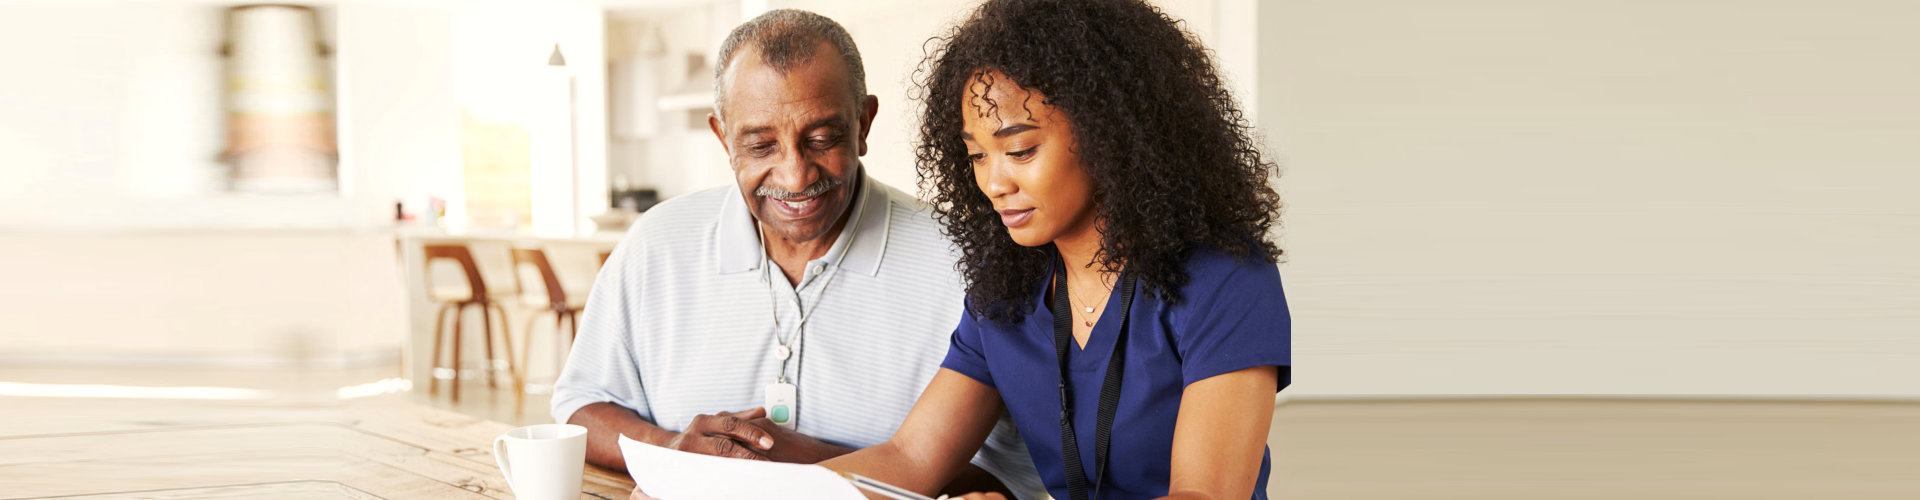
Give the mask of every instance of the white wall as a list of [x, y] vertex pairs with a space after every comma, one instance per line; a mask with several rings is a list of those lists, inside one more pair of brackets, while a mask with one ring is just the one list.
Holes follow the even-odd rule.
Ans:
[[397, 3], [351, 2], [339, 6], [337, 59], [343, 171], [352, 172], [356, 222], [378, 228], [392, 219], [392, 201], [404, 198], [411, 213], [424, 214], [428, 196], [447, 199], [456, 211], [465, 195], [461, 164], [459, 108], [455, 93], [453, 10], [443, 7]]
[[390, 224], [394, 199], [422, 202], [429, 194], [456, 199], [460, 189], [458, 117], [452, 89], [450, 10], [425, 2], [349, 2], [322, 10], [338, 29], [335, 39], [343, 195], [268, 197], [219, 194], [209, 187], [222, 134], [218, 47], [220, 2], [75, 2], [0, 3], [0, 277], [0, 357], [112, 356], [242, 360], [284, 358], [297, 337], [311, 356], [392, 355], [404, 341], [403, 299], [391, 234], [374, 230]]
[[1287, 278], [1295, 318], [1298, 394], [1707, 394], [1920, 395], [1920, 224], [1920, 66], [1915, 66], [1920, 3], [1887, 0], [1783, 1], [1285, 0], [1260, 4], [1261, 117], [1285, 160]]
[[217, 53], [222, 1], [155, 2], [41, 1], [0, 4], [0, 134], [0, 177], [0, 229], [28, 230], [121, 229], [354, 228], [377, 227], [390, 221], [395, 199], [422, 204], [428, 195], [459, 199], [458, 115], [451, 90], [449, 11], [428, 2], [349, 2], [320, 8], [334, 38], [342, 196], [264, 197], [227, 195], [216, 187], [224, 168], [214, 160], [223, 144], [221, 60]]
[[[588, 0], [491, 0], [454, 3], [452, 38], [454, 91], [461, 106], [480, 121], [526, 125], [535, 148], [531, 182], [534, 226], [556, 237], [593, 230], [586, 217], [606, 211], [608, 135], [604, 22], [599, 4]], [[548, 67], [549, 58], [557, 45], [566, 63], [563, 71]]]

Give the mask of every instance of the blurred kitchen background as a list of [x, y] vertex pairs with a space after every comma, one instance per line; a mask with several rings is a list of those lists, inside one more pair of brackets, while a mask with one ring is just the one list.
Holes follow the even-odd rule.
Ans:
[[[111, 370], [223, 369], [195, 386], [243, 388], [274, 377], [233, 376], [227, 369], [279, 373], [288, 367], [356, 368], [344, 381], [389, 390], [426, 387], [434, 378], [499, 385], [519, 370], [535, 398], [548, 389], [572, 329], [570, 320], [627, 223], [659, 200], [733, 180], [722, 152], [706, 126], [716, 45], [734, 25], [772, 7], [818, 10], [844, 23], [859, 41], [882, 112], [866, 162], [873, 177], [910, 190], [915, 184], [910, 145], [915, 104], [904, 99], [925, 39], [964, 14], [973, 2], [559, 1], [373, 1], [293, 5], [198, 1], [53, 1], [0, 3], [0, 149], [8, 156], [0, 189], [0, 260], [14, 288], [3, 293], [0, 368], [39, 384]], [[1164, 6], [1216, 49], [1251, 103], [1254, 54], [1253, 2], [1165, 2]], [[486, 354], [509, 340], [521, 361]], [[485, 304], [478, 300], [463, 263], [473, 264]]]
[[[1920, 481], [1881, 464], [1914, 463], [1920, 409], [1920, 77], [1920, 4], [1900, 0], [1623, 2], [1610, 0], [1156, 0], [1206, 44], [1283, 170], [1285, 275], [1295, 320], [1296, 383], [1278, 407], [1275, 443], [1276, 491], [1395, 495], [1488, 480], [1579, 481], [1549, 464], [1636, 471], [1684, 486], [1695, 477], [1755, 480], [1751, 496], [1816, 492], [1834, 483], [1755, 471], [1814, 468], [1902, 493], [1920, 491]], [[911, 83], [925, 40], [965, 14], [974, 0], [827, 1], [823, 0], [363, 0], [262, 5], [215, 1], [0, 0], [0, 396], [332, 401], [386, 395], [509, 422], [539, 422], [579, 304], [628, 221], [661, 199], [732, 181], [722, 152], [705, 126], [715, 48], [732, 26], [770, 8], [810, 9], [842, 22], [860, 45], [880, 113], [865, 162], [872, 177], [913, 192]], [[1429, 468], [1435, 462], [1488, 460], [1478, 446], [1617, 442], [1591, 430], [1624, 422], [1680, 455], [1570, 464], [1523, 453], [1509, 473]], [[1765, 436], [1813, 434], [1853, 428], [1842, 452], [1753, 464]], [[1697, 455], [1707, 453], [1722, 468], [1674, 469]]]

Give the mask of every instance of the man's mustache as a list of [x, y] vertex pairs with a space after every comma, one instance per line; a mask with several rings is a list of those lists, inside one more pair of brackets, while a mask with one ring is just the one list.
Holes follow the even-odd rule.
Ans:
[[754, 193], [756, 196], [767, 197], [784, 200], [797, 198], [802, 199], [815, 197], [840, 186], [842, 181], [832, 178], [825, 178], [811, 185], [802, 191], [797, 193], [788, 191], [778, 187], [764, 185], [756, 189]]

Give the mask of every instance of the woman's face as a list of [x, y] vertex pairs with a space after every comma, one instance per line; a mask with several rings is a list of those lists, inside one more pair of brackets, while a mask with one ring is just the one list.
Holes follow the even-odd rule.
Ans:
[[1065, 113], [1058, 112], [1041, 93], [1020, 87], [998, 71], [985, 71], [970, 80], [966, 101], [962, 106], [964, 124], [962, 136], [972, 164], [976, 185], [991, 201], [1013, 240], [1023, 246], [1040, 246], [1063, 238], [1081, 239], [1094, 234], [1093, 181], [1075, 151], [1073, 129]]

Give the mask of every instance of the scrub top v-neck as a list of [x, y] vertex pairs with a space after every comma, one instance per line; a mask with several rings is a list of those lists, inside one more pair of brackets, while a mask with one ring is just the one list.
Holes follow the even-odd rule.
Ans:
[[[1099, 479], [1100, 499], [1153, 498], [1167, 494], [1173, 433], [1185, 385], [1225, 373], [1263, 366], [1281, 366], [1279, 388], [1290, 382], [1290, 319], [1277, 267], [1256, 257], [1238, 258], [1212, 248], [1192, 251], [1187, 263], [1188, 283], [1179, 290], [1181, 301], [1175, 305], [1143, 289], [1136, 293], [1131, 309], [1119, 402], [1113, 423], [1108, 465]], [[1054, 342], [1053, 313], [1047, 306], [1050, 272], [1033, 280], [1032, 311], [1017, 322], [996, 321], [970, 312], [962, 317], [942, 366], [997, 389], [1053, 497], [1069, 498], [1061, 451], [1059, 369]], [[1073, 429], [1089, 482], [1094, 480], [1096, 415], [1101, 387], [1120, 326], [1119, 292], [1110, 295], [1084, 347], [1070, 341], [1068, 348], [1069, 384], [1074, 402]], [[1271, 452], [1264, 452], [1253, 499], [1265, 499]]]

